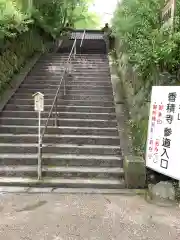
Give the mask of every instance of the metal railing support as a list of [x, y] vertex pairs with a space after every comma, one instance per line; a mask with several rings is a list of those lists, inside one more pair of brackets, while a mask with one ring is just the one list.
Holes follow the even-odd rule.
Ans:
[[[41, 132], [41, 128], [40, 124], [41, 124], [40, 120], [39, 121], [38, 144], [38, 180], [41, 180], [42, 176], [42, 157], [43, 139], [46, 132], [47, 126], [48, 128], [49, 121], [52, 115], [54, 115], [53, 113], [55, 110], [55, 125], [57, 128], [58, 124], [58, 114], [57, 110], [58, 102], [58, 97], [61, 87], [62, 83], [64, 85], [63, 87], [64, 97], [66, 94], [66, 85], [65, 78], [69, 69], [69, 64], [71, 64], [71, 60], [72, 56], [74, 59], [76, 56], [77, 51], [76, 47], [77, 39], [75, 38], [72, 48], [67, 60], [61, 79], [60, 79], [58, 87], [50, 110], [44, 127], [42, 133]], [[85, 35], [85, 31], [84, 29], [83, 39], [82, 37], [81, 43], [81, 47], [82, 47], [82, 43]], [[41, 115], [39, 117], [39, 120], [41, 117]]]
[[[52, 115], [54, 115], [53, 112], [54, 110], [55, 112], [55, 125], [57, 128], [58, 124], [58, 114], [57, 110], [58, 102], [58, 97], [61, 87], [64, 81], [64, 94], [66, 94], [66, 89], [65, 78], [68, 70], [69, 64], [70, 60], [71, 62], [71, 57], [76, 55], [76, 39], [75, 39], [70, 53], [67, 60], [61, 79], [60, 79], [58, 87], [50, 110], [44, 127], [42, 133], [41, 132], [41, 125], [40, 127], [41, 121], [40, 122], [41, 115], [39, 115], [39, 122], [38, 141], [38, 180], [41, 180], [42, 176], [42, 156], [43, 140], [45, 133], [49, 123], [49, 121]], [[41, 114], [40, 112], [39, 114]]]
[[86, 30], [84, 30], [83, 34], [80, 45], [80, 49], [82, 46], [83, 42], [85, 38]]
[[80, 55], [82, 52], [81, 48], [82, 49], [83, 42], [85, 37], [86, 31], [85, 29], [83, 33], [83, 34], [80, 45]]
[[55, 127], [57, 127], [57, 119], [58, 121], [57, 117], [58, 119], [57, 108], [57, 99], [56, 97], [55, 106]]
[[42, 176], [42, 144], [41, 129], [41, 111], [39, 111], [38, 114], [38, 180], [41, 180]]
[[75, 60], [76, 52], [76, 40], [75, 38], [75, 42], [74, 51], [73, 57]]
[[[64, 80], [64, 97], [66, 94], [66, 88], [65, 77]], [[64, 74], [67, 75], [67, 72]]]

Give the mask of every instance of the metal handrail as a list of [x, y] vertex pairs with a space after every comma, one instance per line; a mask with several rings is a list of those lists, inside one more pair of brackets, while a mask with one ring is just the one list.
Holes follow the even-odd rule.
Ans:
[[80, 47], [81, 48], [85, 37], [86, 31], [87, 30], [84, 30], [83, 35], [81, 40]]
[[58, 96], [61, 86], [61, 85], [64, 79], [64, 95], [66, 94], [65, 85], [65, 75], [68, 69], [68, 65], [71, 59], [74, 50], [74, 58], [76, 54], [76, 44], [77, 40], [76, 36], [75, 39], [73, 43], [73, 45], [71, 49], [70, 53], [66, 62], [66, 67], [65, 65], [64, 70], [62, 76], [60, 80], [59, 85], [54, 98], [52, 105], [47, 118], [44, 128], [40, 136], [40, 138], [38, 146], [38, 179], [40, 180], [42, 176], [42, 149], [43, 139], [48, 126], [49, 121], [52, 115], [54, 107], [55, 107], [56, 110], [55, 111], [56, 116], [55, 117], [55, 126], [57, 126], [57, 100]]

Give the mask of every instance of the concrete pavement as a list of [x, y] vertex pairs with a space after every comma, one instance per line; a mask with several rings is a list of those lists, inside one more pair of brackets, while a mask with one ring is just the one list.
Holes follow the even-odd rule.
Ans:
[[173, 240], [180, 239], [180, 213], [179, 208], [175, 207], [167, 208], [163, 208], [149, 204], [141, 197], [137, 196], [105, 195], [97, 195], [79, 194], [73, 195], [63, 194], [14, 194], [0, 194], [0, 240], [58, 240], [141, 240], [139, 239], [148, 240]]

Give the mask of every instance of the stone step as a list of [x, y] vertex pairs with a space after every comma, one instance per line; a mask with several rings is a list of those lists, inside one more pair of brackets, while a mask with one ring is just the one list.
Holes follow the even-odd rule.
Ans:
[[[115, 155], [117, 156], [121, 154], [120, 146], [98, 145], [86, 145], [66, 144], [54, 144], [52, 145], [44, 144], [42, 149], [44, 154], [71, 154], [100, 155]], [[27, 144], [21, 143], [23, 144], [7, 143], [0, 143], [0, 153], [2, 154], [6, 153], [21, 154], [37, 154], [37, 149], [38, 145], [36, 144]]]
[[[101, 93], [102, 92], [111, 92], [112, 94], [112, 86], [109, 84], [107, 83], [104, 87], [103, 83], [100, 85], [92, 85], [88, 84], [83, 86], [84, 82], [80, 82], [78, 85], [78, 82], [74, 81], [75, 82], [67, 82], [66, 85], [66, 90], [74, 90], [88, 91]], [[40, 83], [38, 80], [37, 82], [33, 81], [30, 83], [25, 83], [21, 85], [21, 88], [26, 89], [26, 88], [31, 89], [57, 89], [59, 86], [59, 81], [54, 83], [55, 82]]]
[[[89, 113], [115, 113], [115, 108], [113, 107], [92, 106], [80, 106], [62, 105], [60, 100], [58, 103], [57, 101], [57, 108], [59, 112], [75, 112], [84, 113], [82, 112]], [[16, 100], [12, 100], [8, 103], [4, 109], [4, 111], [13, 111], [11, 110], [17, 111], [15, 110], [22, 111], [34, 111], [34, 100], [32, 99], [30, 100], [28, 100], [28, 104], [27, 105], [23, 105], [27, 102], [27, 100], [23, 101]], [[44, 107], [45, 111], [46, 109], [50, 110], [50, 108], [52, 105], [53, 100], [46, 100], [45, 98], [45, 103]], [[30, 105], [31, 104], [33, 105]]]
[[124, 188], [118, 189], [106, 189], [82, 188], [61, 188], [55, 187], [57, 188], [49, 187], [27, 187], [5, 186], [3, 187], [4, 186], [0, 187], [0, 192], [3, 193], [25, 193], [32, 194], [36, 193], [36, 194], [40, 193], [40, 194], [44, 193], [63, 194], [97, 194], [116, 195], [121, 196], [119, 195], [126, 196], [136, 196], [137, 194], [137, 190], [135, 189], [122, 189]]
[[[107, 55], [103, 53], [99, 53], [95, 55], [96, 54], [83, 54], [85, 53], [79, 54], [77, 52], [76, 56], [79, 57], [84, 57], [91, 58], [91, 57], [99, 59], [100, 58], [107, 58]], [[42, 56], [42, 59], [48, 58], [46, 59], [53, 58], [67, 58], [69, 55], [69, 53], [60, 54], [57, 52], [52, 54], [50, 53], [46, 54], [48, 55]]]
[[[42, 166], [42, 177], [56, 178], [63, 179], [67, 178], [68, 179], [82, 179], [80, 178], [87, 179], [91, 178], [94, 179], [119, 179], [123, 177], [124, 176], [124, 172], [122, 168], [118, 167], [105, 168], [103, 167], [67, 167], [69, 166], [64, 167], [52, 166], [50, 167], [46, 166]], [[23, 177], [21, 178], [27, 177], [36, 178], [37, 176], [37, 165], [32, 166], [13, 166], [9, 165], [11, 166], [0, 166], [0, 178], [3, 177]]]
[[[72, 74], [73, 78], [75, 79], [87, 81], [91, 82], [92, 81], [105, 81], [109, 82], [111, 80], [109, 80], [110, 78], [107, 79], [107, 76], [99, 75], [94, 75], [94, 76], [90, 74], [91, 75], [81, 76], [83, 75]], [[44, 75], [38, 75], [40, 76], [34, 75], [30, 75], [32, 76], [28, 75], [26, 78], [26, 79], [37, 80], [50, 80], [48, 81], [55, 80], [59, 80], [59, 82], [62, 76], [62, 74], [56, 75], [49, 74], [48, 76]]]
[[12, 177], [14, 178], [8, 177], [1, 177], [0, 180], [0, 186], [24, 186], [28, 187], [33, 186], [38, 187], [48, 187], [69, 188], [83, 188], [104, 189], [118, 189], [125, 188], [125, 183], [124, 179], [118, 179], [120, 180], [115, 179], [111, 180], [105, 179], [82, 179], [84, 178], [78, 179], [70, 179], [52, 178], [44, 178], [40, 181], [35, 178], [24, 178]]
[[[73, 127], [75, 126], [69, 127], [62, 126], [58, 127], [48, 127], [46, 131], [46, 134], [55, 134], [74, 135], [83, 135], [85, 134], [90, 135], [109, 136], [119, 136], [118, 133], [117, 128], [100, 128], [80, 127]], [[19, 126], [13, 125], [1, 125], [0, 128], [0, 133], [3, 134], [12, 134], [16, 135], [21, 134], [37, 134], [37, 127], [35, 126], [30, 126], [24, 125], [26, 126], [20, 125]], [[41, 128], [43, 131], [44, 126], [42, 126]]]
[[[47, 77], [45, 78], [57, 76], [58, 77], [62, 76], [63, 72], [64, 71], [54, 72], [55, 73], [45, 71], [41, 70], [43, 71], [32, 71], [27, 75], [30, 77]], [[100, 75], [99, 73], [98, 71], [92, 71], [91, 69], [91, 72], [82, 71], [78, 72], [73, 72], [73, 75], [76, 76], [80, 76], [85, 77], [91, 75], [92, 77], [96, 77], [98, 78], [101, 74], [101, 77], [108, 78], [106, 77], [110, 77], [110, 73], [104, 72], [102, 72]]]
[[[109, 71], [110, 70], [102, 71], [102, 72], [97, 70], [97, 69], [93, 68], [95, 69], [91, 68], [89, 71], [85, 70], [81, 70], [83, 69], [79, 70], [79, 71], [72, 67], [71, 66], [71, 71], [73, 75], [78, 76], [84, 75], [82, 76], [92, 75], [94, 77], [98, 77], [100, 75], [105, 77], [109, 76], [110, 78]], [[34, 75], [37, 76], [45, 76], [47, 77], [52, 76], [50, 77], [57, 76], [62, 76], [64, 73], [64, 68], [61, 69], [63, 70], [48, 70], [42, 69], [38, 71], [39, 70], [34, 71], [36, 70], [31, 71], [28, 75], [30, 77]]]
[[[95, 89], [93, 90], [100, 88], [100, 89], [105, 88], [111, 88], [112, 90], [112, 85], [110, 81], [89, 81], [89, 79], [84, 79], [78, 80], [80, 79], [76, 79], [72, 78], [74, 79], [66, 79], [66, 88], [70, 88], [70, 87], [74, 89], [79, 88], [90, 88]], [[46, 86], [52, 85], [59, 86], [59, 80], [50, 80], [48, 79], [44, 80], [40, 80], [36, 79], [32, 80], [29, 78], [30, 79], [26, 79], [25, 83], [21, 85], [23, 87], [25, 85], [36, 85], [34, 84], [41, 85], [48, 85]]]
[[[64, 154], [43, 154], [42, 159], [43, 157], [43, 166], [76, 166], [81, 167], [79, 166], [90, 167], [113, 167], [123, 167], [123, 160], [121, 156], [105, 155], [86, 155], [68, 154], [62, 155]], [[6, 154], [0, 154], [0, 165], [14, 165], [12, 166], [21, 165], [37, 165], [38, 154], [12, 154], [8, 153]]]
[[[76, 67], [76, 66], [79, 67], [84, 64], [90, 64], [94, 67], [99, 67], [108, 68], [109, 66], [108, 60], [106, 59], [102, 59], [84, 58], [78, 58], [74, 59], [72, 58], [70, 62], [72, 64]], [[46, 60], [46, 59], [38, 61], [34, 68], [32, 69], [36, 69], [36, 67], [40, 66], [66, 66], [68, 58], [57, 59], [53, 58], [54, 59]]]
[[104, 102], [105, 101], [110, 101], [108, 102], [112, 101], [113, 103], [114, 99], [114, 98], [112, 94], [110, 95], [111, 94], [104, 95], [106, 94], [100, 95], [91, 95], [87, 94], [83, 93], [85, 94], [80, 93], [82, 94], [77, 94], [65, 95], [65, 98], [63, 99], [68, 100], [79, 100], [79, 101], [81, 100], [85, 101], [83, 100], [89, 101], [89, 102], [93, 100], [94, 102], [95, 100], [100, 102], [100, 101]]
[[[70, 64], [73, 68], [74, 69], [78, 71], [82, 71], [86, 70], [90, 71], [91, 69], [95, 69], [95, 70], [99, 69], [101, 71], [109, 71], [109, 65], [108, 67], [107, 63], [94, 63], [96, 62], [80, 59], [82, 60], [77, 60], [77, 62], [75, 62], [71, 61]], [[47, 62], [49, 63], [37, 63], [32, 70], [33, 72], [34, 70], [37, 71], [38, 69], [43, 70], [48, 70], [52, 71], [61, 70], [67, 67], [67, 63], [65, 63], [61, 61], [62, 62], [53, 63]]]
[[[62, 99], [58, 99], [59, 105], [61, 102], [61, 104], [69, 106], [77, 106], [77, 107], [81, 106], [85, 106], [104, 107], [114, 107], [114, 102], [112, 101], [100, 101], [91, 99], [91, 101], [81, 100], [75, 100], [71, 99], [71, 100]], [[15, 103], [16, 100], [16, 104], [28, 104], [26, 105], [32, 104], [33, 99], [32, 94], [28, 93], [29, 94], [22, 94], [16, 93], [11, 99], [9, 102], [10, 103]], [[45, 96], [45, 104], [52, 105], [53, 101], [53, 100], [55, 96], [54, 94], [49, 94]]]
[[[100, 96], [104, 95], [112, 98], [112, 88], [99, 90], [87, 89], [75, 89], [75, 91], [72, 87], [72, 89], [66, 89], [66, 96], [71, 95], [81, 95], [86, 96], [84, 95], [93, 96]], [[41, 92], [45, 94], [52, 93], [56, 94], [58, 87], [59, 86], [50, 86], [46, 88], [42, 85], [42, 87], [28, 88], [19, 88], [18, 92], [21, 93], [28, 93]], [[60, 95], [63, 96], [63, 92], [64, 90], [63, 85], [60, 91]]]
[[[89, 102], [89, 105], [91, 105], [91, 101], [95, 101], [99, 103], [98, 104], [101, 102], [113, 102], [114, 100], [113, 96], [109, 94], [105, 95], [106, 94], [100, 95], [89, 95], [89, 94], [82, 91], [81, 94], [79, 92], [75, 91], [71, 94], [65, 95], [63, 98], [63, 89], [62, 89], [59, 99], [62, 99], [62, 101], [67, 100], [72, 101], [70, 100], [87, 101]], [[50, 95], [51, 99], [54, 99], [55, 95], [57, 91], [57, 89], [55, 90], [49, 90], [33, 89], [35, 90], [29, 89], [19, 89], [18, 92], [15, 97], [23, 98], [27, 98], [32, 99], [33, 97], [31, 96], [37, 92], [37, 91], [41, 90], [41, 93], [43, 93], [45, 98], [49, 97]]]
[[[60, 59], [67, 59], [69, 55], [69, 53], [64, 53], [62, 54], [61, 52], [61, 54], [57, 52], [57, 53], [50, 54], [52, 53], [50, 53], [42, 56], [39, 60], [39, 61], [41, 60], [45, 60]], [[89, 59], [91, 58], [99, 60], [100, 59], [107, 59], [107, 55], [103, 53], [104, 54], [99, 53], [95, 54], [89, 54], [91, 53], [86, 54], [82, 53], [81, 54], [77, 53], [75, 56], [75, 59], [83, 57], [83, 58], [87, 58]], [[72, 59], [74, 59], [73, 57]]]
[[[103, 60], [108, 60], [107, 55], [105, 54], [93, 54], [87, 53], [89, 54], [80, 53], [82, 54], [77, 53], [75, 56], [75, 59], [74, 57], [70, 58], [74, 60], [81, 58], [89, 59], [100, 60], [105, 59]], [[55, 59], [63, 60], [67, 60], [69, 56], [69, 53], [65, 53], [61, 54], [57, 53], [59, 54], [50, 54], [42, 56], [39, 60], [40, 61], [45, 61], [43, 60], [47, 61], [50, 60], [48, 61]]]
[[[57, 107], [57, 112], [58, 118], [60, 120], [64, 118], [67, 119], [67, 118], [76, 119], [86, 119], [109, 120], [109, 121], [117, 119], [115, 113], [99, 113], [73, 112], [65, 111], [67, 112], [60, 112], [58, 111], [59, 109]], [[16, 109], [10, 109], [8, 111], [4, 111], [1, 113], [1, 117], [5, 118], [6, 117], [11, 118], [9, 117], [15, 118], [16, 116], [19, 118], [37, 118], [37, 112], [33, 111], [33, 106], [30, 110], [30, 107], [32, 106], [22, 108], [18, 106], [16, 106]], [[42, 112], [41, 114], [42, 118], [48, 118], [51, 106], [47, 107], [45, 107], [45, 112]], [[54, 111], [52, 114], [55, 118], [56, 114]], [[15, 106], [11, 107], [13, 108]], [[30, 111], [31, 109], [32, 111]]]
[[[58, 122], [58, 126], [67, 126], [86, 127], [116, 127], [117, 125], [117, 124], [116, 120], [110, 120], [92, 119], [72, 119], [69, 118], [65, 119], [58, 119], [57, 124]], [[9, 117], [1, 117], [0, 120], [0, 125], [23, 125], [38, 126], [38, 118], [23, 118], [13, 117], [15, 118]], [[49, 118], [48, 126], [54, 126], [55, 120], [55, 118], [51, 118], [50, 120]], [[41, 121], [42, 126], [46, 124], [47, 118], [42, 118]]]
[[64, 65], [59, 64], [59, 66], [50, 65], [48, 66], [44, 65], [44, 67], [40, 66], [32, 69], [31, 73], [36, 74], [43, 73], [43, 75], [51, 73], [56, 74], [62, 74], [67, 67], [71, 67], [73, 71], [75, 71], [77, 73], [83, 73], [87, 74], [88, 73], [90, 74], [96, 72], [100, 74], [106, 75], [104, 74], [109, 74], [109, 68], [107, 66], [102, 68], [103, 67], [96, 68], [98, 67], [89, 63], [87, 63], [85, 64], [89, 66], [80, 67], [82, 66], [80, 64], [79, 67], [75, 66], [72, 64], [68, 65], [64, 64]]
[[[120, 144], [120, 140], [118, 136], [105, 136], [87, 135], [85, 132], [85, 135], [66, 135], [60, 134], [62, 135], [54, 134], [45, 134], [43, 141], [44, 144], [71, 144], [84, 145], [88, 144], [93, 145], [116, 145]], [[1, 134], [0, 132], [0, 142], [5, 144], [6, 143], [13, 143], [17, 144], [26, 143], [38, 143], [38, 134], [29, 134], [28, 132], [25, 134], [14, 135], [12, 134]]]

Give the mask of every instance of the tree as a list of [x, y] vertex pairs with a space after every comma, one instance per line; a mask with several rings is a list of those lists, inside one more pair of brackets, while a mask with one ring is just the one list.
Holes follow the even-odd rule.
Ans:
[[[178, 27], [175, 27], [175, 31], [173, 32], [168, 29], [164, 29], [162, 26], [162, 21], [161, 17], [162, 9], [164, 5], [164, 0], [123, 0], [116, 9], [113, 20], [113, 28], [115, 36], [120, 39], [123, 50], [128, 56], [129, 63], [131, 63], [141, 77], [141, 78], [145, 83], [149, 78], [149, 77], [155, 69], [159, 71], [167, 71], [173, 73], [175, 65], [177, 65], [180, 61], [180, 57], [177, 58], [177, 54], [179, 57], [179, 45], [178, 41], [180, 40], [179, 35], [180, 35]], [[177, 1], [177, 12], [180, 10], [179, 1]]]
[[93, 1], [91, 0], [65, 0], [67, 1], [59, 0], [42, 0], [40, 1], [34, 3], [35, 10], [34, 8], [33, 16], [36, 20], [36, 22], [54, 37], [57, 37], [68, 22], [72, 27], [80, 27], [85, 28], [93, 26], [99, 23], [98, 21], [99, 21], [98, 17], [94, 14], [89, 12], [88, 7], [89, 9], [89, 4]]

